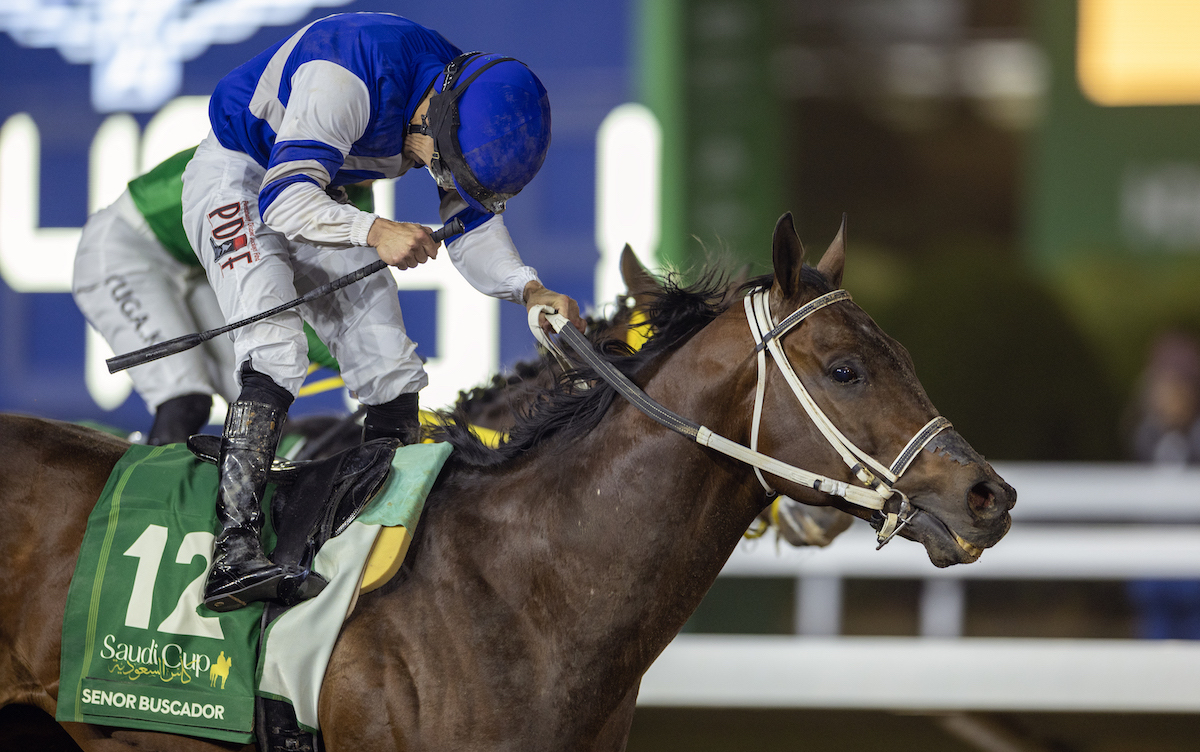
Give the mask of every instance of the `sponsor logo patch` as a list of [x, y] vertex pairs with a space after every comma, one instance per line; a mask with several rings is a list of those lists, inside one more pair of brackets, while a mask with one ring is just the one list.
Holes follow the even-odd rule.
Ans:
[[190, 653], [182, 646], [174, 643], [160, 644], [154, 638], [147, 644], [133, 644], [121, 642], [116, 636], [110, 633], [104, 637], [98, 655], [101, 660], [108, 662], [109, 672], [133, 681], [146, 677], [155, 679], [157, 683], [186, 685], [203, 677], [208, 679], [211, 687], [219, 685], [223, 690], [233, 661], [222, 650], [216, 659], [205, 653]]
[[225, 271], [229, 271], [237, 261], [244, 261], [248, 264], [258, 260], [259, 255], [253, 229], [253, 225], [248, 219], [249, 210], [248, 202], [231, 202], [216, 209], [207, 215], [210, 226], [209, 242], [213, 253], [213, 260]]

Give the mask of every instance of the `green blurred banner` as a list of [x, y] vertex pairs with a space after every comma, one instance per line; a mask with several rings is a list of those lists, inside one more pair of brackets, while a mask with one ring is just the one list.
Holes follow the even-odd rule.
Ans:
[[774, 90], [771, 57], [775, 48], [770, 3], [759, 0], [644, 0], [641, 4], [641, 91], [643, 100], [659, 118], [663, 131], [663, 215], [660, 261], [683, 271], [704, 263], [706, 253], [725, 253], [738, 262], [756, 262], [756, 271], [769, 271], [771, 230], [783, 210], [780, 106]]

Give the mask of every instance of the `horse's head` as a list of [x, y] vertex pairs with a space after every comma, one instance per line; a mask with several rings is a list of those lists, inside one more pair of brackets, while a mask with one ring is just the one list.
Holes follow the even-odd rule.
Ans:
[[[898, 526], [898, 535], [922, 542], [932, 562], [940, 567], [973, 561], [1007, 532], [1016, 493], [955, 430], [936, 420], [938, 414], [918, 380], [909, 354], [900, 344], [885, 334], [863, 310], [839, 294], [845, 258], [845, 223], [815, 269], [804, 266], [804, 252], [789, 213], [778, 221], [773, 240], [774, 282], [762, 303], [774, 321], [761, 325], [765, 340], [775, 340], [765, 361], [767, 371], [758, 446], [763, 453], [855, 487], [858, 504], [764, 472], [771, 488], [806, 503], [832, 504], [886, 529]], [[806, 305], [824, 300], [831, 301], [788, 329], [787, 319]], [[785, 369], [770, 364], [782, 353], [802, 386], [791, 384]], [[876, 500], [862, 493], [862, 485], [880, 481]], [[883, 505], [882, 513], [861, 505], [863, 500]], [[815, 410], [803, 408], [805, 391], [816, 405]], [[797, 443], [796, 431], [804, 431], [811, 440]], [[779, 334], [766, 334], [779, 322], [785, 322]], [[912, 454], [911, 464], [903, 464], [901, 454]], [[812, 446], [823, 447], [815, 457]]]

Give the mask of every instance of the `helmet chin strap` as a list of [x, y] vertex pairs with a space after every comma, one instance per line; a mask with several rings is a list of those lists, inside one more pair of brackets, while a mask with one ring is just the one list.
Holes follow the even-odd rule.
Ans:
[[510, 194], [496, 193], [482, 185], [463, 156], [458, 137], [458, 131], [460, 124], [458, 102], [473, 81], [490, 68], [500, 63], [514, 61], [512, 57], [498, 57], [485, 62], [460, 83], [459, 79], [470, 61], [484, 53], [476, 51], [462, 54], [446, 65], [442, 88], [434, 92], [430, 98], [428, 113], [429, 126], [409, 126], [423, 128], [420, 133], [434, 137], [435, 151], [429, 167], [431, 172], [441, 186], [443, 181], [438, 175], [450, 174], [471, 197], [494, 213], [503, 213]]

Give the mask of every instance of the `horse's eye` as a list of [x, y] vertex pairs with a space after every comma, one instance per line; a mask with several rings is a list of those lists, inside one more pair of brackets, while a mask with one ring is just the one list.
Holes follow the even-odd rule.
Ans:
[[831, 372], [831, 376], [833, 380], [839, 383], [846, 384], [854, 382], [859, 380], [859, 374], [852, 368], [846, 365], [842, 365], [834, 368]]

